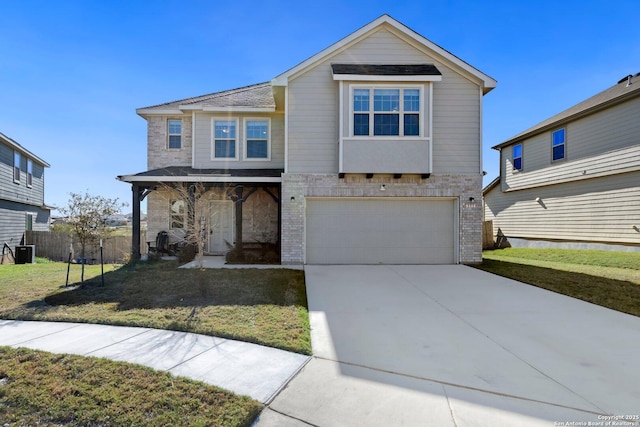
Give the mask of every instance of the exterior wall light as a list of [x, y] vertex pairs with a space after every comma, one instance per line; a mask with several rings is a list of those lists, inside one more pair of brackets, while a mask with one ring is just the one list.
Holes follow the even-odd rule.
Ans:
[[381, 191], [386, 191], [386, 187], [385, 184], [382, 184], [379, 189]]

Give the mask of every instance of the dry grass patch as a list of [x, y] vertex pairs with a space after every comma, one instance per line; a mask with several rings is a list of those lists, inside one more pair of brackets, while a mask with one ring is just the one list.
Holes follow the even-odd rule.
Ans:
[[67, 355], [58, 355], [38, 351], [0, 347], [0, 417], [6, 425], [73, 426], [180, 426], [249, 426], [263, 408], [261, 404], [247, 397], [242, 397], [213, 386], [155, 371], [149, 368], [101, 359]]
[[486, 271], [569, 296], [640, 317], [640, 253], [579, 250], [552, 249], [511, 248], [494, 251], [485, 251], [483, 263], [475, 267]]
[[311, 354], [308, 314], [303, 272], [283, 269], [178, 269], [175, 263], [163, 262], [155, 264], [140, 263], [111, 270], [105, 277], [105, 286], [101, 286], [98, 267], [88, 266], [86, 277], [95, 276], [82, 285], [62, 289], [67, 266], [62, 263], [38, 264], [23, 266], [0, 266], [0, 277], [4, 278], [0, 291], [0, 317], [8, 319], [67, 321], [148, 327], [206, 334], [256, 343], [306, 354]]

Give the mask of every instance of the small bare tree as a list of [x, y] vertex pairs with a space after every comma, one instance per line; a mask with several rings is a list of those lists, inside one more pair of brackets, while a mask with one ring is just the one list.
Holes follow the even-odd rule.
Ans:
[[216, 215], [212, 208], [211, 202], [215, 200], [226, 200], [229, 186], [217, 187], [218, 191], [213, 191], [211, 187], [199, 182], [182, 185], [163, 185], [162, 188], [168, 193], [170, 198], [183, 201], [186, 211], [186, 222], [184, 225], [182, 240], [185, 247], [190, 246], [197, 248], [196, 256], [200, 268], [203, 268], [203, 262], [204, 250], [208, 240], [209, 236], [208, 230], [212, 230], [219, 225], [219, 215]]
[[81, 281], [84, 282], [84, 277], [85, 267], [84, 263], [86, 246], [97, 243], [100, 239], [106, 239], [111, 232], [111, 228], [106, 225], [106, 218], [118, 212], [127, 203], [119, 203], [117, 198], [111, 199], [100, 196], [93, 196], [85, 192], [85, 194], [71, 193], [68, 205], [59, 209], [62, 214], [68, 218], [66, 226], [67, 230], [76, 237], [81, 247], [82, 270]]

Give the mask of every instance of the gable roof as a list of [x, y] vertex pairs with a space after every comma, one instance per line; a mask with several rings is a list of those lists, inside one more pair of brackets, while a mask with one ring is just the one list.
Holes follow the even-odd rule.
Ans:
[[169, 102], [153, 106], [145, 107], [137, 109], [136, 112], [141, 115], [148, 114], [180, 114], [186, 110], [221, 111], [226, 111], [230, 108], [237, 111], [275, 111], [276, 106], [272, 87], [270, 83], [266, 82], [238, 88], [190, 98]]
[[0, 132], [0, 140], [10, 147], [14, 150], [20, 152], [21, 154], [45, 167], [51, 167], [48, 163], [31, 152], [25, 148], [16, 141]]
[[547, 119], [503, 142], [491, 148], [498, 150], [538, 134], [585, 116], [620, 103], [635, 97], [640, 96], [640, 72], [634, 76], [630, 75], [622, 79], [615, 85], [561, 112]]
[[412, 30], [389, 15], [385, 14], [344, 38], [278, 76], [271, 81], [274, 86], [287, 86], [289, 79], [320, 62], [336, 54], [360, 40], [360, 38], [377, 29], [382, 26], [388, 26], [413, 40], [437, 56], [442, 62], [464, 71], [482, 82], [483, 93], [486, 94], [496, 86], [497, 82], [493, 79], [451, 53]]

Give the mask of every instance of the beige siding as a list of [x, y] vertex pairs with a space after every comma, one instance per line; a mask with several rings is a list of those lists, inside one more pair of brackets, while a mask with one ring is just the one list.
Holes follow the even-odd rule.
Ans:
[[485, 196], [485, 220], [494, 220], [494, 232], [500, 230], [509, 237], [634, 244], [640, 244], [640, 233], [631, 227], [635, 226], [640, 227], [640, 172], [632, 172], [556, 185], [502, 193], [497, 186]]
[[[284, 116], [280, 114], [276, 115], [269, 115], [254, 113], [233, 114], [229, 115], [222, 113], [196, 113], [195, 118], [194, 146], [195, 154], [194, 168], [210, 168], [256, 169], [273, 168], [284, 168]], [[253, 118], [271, 118], [271, 161], [244, 160], [244, 146], [245, 142], [244, 121]], [[237, 144], [238, 160], [212, 160], [213, 140], [212, 127], [214, 118], [237, 120], [238, 126], [238, 139]]]
[[288, 136], [289, 150], [289, 173], [338, 173], [339, 99], [338, 82], [332, 80], [331, 63], [371, 63], [380, 64], [407, 63], [433, 63], [442, 72], [442, 81], [434, 83], [433, 132], [434, 139], [433, 154], [433, 171], [437, 173], [480, 173], [480, 90], [478, 85], [437, 61], [385, 29], [381, 29], [331, 57], [309, 70], [305, 70], [290, 80], [288, 95], [289, 132]]
[[502, 150], [502, 176], [506, 178], [503, 183], [503, 191], [521, 189], [613, 174], [627, 172], [640, 169], [640, 143], [637, 138], [640, 133], [640, 97], [625, 103], [591, 115], [565, 125], [566, 133], [566, 159], [552, 163], [551, 138], [552, 131], [544, 132], [523, 142], [523, 170], [512, 171], [512, 146]]

